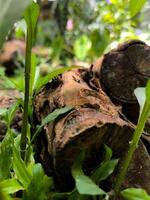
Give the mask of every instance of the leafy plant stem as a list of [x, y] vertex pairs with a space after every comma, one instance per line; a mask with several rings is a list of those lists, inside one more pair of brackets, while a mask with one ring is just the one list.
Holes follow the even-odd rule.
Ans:
[[117, 178], [116, 176], [116, 180], [114, 188], [116, 195], [119, 193], [121, 185], [123, 182], [127, 172], [128, 168], [129, 165], [132, 158], [133, 154], [136, 149], [141, 136], [146, 122], [148, 118], [150, 111], [150, 106], [148, 102], [146, 101], [144, 105], [143, 111], [139, 119], [139, 121], [137, 125], [136, 129], [133, 135], [132, 141], [130, 143], [129, 150], [127, 151], [125, 156], [123, 160], [122, 161], [122, 165], [119, 172]]
[[25, 89], [24, 106], [23, 123], [21, 138], [20, 146], [21, 150], [21, 154], [23, 160], [24, 159], [26, 147], [26, 143], [28, 123], [28, 115], [29, 99], [29, 95], [30, 83], [30, 79], [31, 63], [31, 56], [32, 40], [32, 28], [31, 30], [32, 25], [30, 26], [31, 27], [27, 27], [27, 31], [26, 46], [26, 51], [25, 68]]

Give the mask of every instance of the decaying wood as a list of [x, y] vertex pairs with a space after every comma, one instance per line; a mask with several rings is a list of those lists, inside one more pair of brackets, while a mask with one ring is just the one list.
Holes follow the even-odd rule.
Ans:
[[[133, 127], [125, 119], [121, 119], [119, 115], [118, 108], [113, 104], [109, 98], [101, 89], [95, 80], [95, 83], [87, 69], [80, 69], [65, 73], [46, 85], [40, 92], [35, 101], [35, 111], [38, 121], [41, 121], [48, 113], [54, 111], [56, 108], [60, 108], [69, 105], [75, 106], [74, 110], [70, 112], [66, 115], [58, 119], [55, 123], [46, 125], [44, 128], [44, 137], [42, 136], [42, 145], [46, 141], [47, 149], [44, 144], [40, 154], [41, 160], [42, 160], [46, 170], [50, 174], [51, 170], [49, 161], [53, 163], [53, 170], [55, 174], [56, 185], [59, 185], [62, 190], [73, 188], [73, 181], [70, 174], [70, 168], [75, 158], [80, 151], [84, 149], [86, 153], [85, 165], [85, 169], [87, 172], [94, 168], [100, 161], [102, 154], [100, 154], [103, 143], [109, 145], [113, 150], [115, 157], [121, 157], [127, 148], [133, 132]], [[143, 177], [145, 172], [142, 171]]]
[[[37, 139], [37, 150], [38, 158], [43, 165], [47, 174], [53, 175], [57, 186], [62, 191], [72, 189], [74, 184], [71, 174], [70, 169], [76, 156], [84, 149], [86, 153], [84, 165], [84, 169], [87, 174], [102, 160], [103, 144], [106, 144], [112, 148], [114, 157], [121, 159], [127, 149], [133, 133], [135, 126], [127, 120], [129, 119], [136, 123], [138, 115], [139, 108], [133, 92], [136, 87], [145, 86], [147, 80], [149, 75], [149, 46], [140, 41], [133, 41], [126, 43], [111, 51], [95, 62], [90, 69], [85, 68], [81, 68], [67, 72], [48, 83], [43, 87], [35, 98], [34, 109], [36, 119], [35, 123], [41, 123], [42, 119], [46, 117], [50, 113], [59, 108], [66, 106], [74, 106], [73, 110], [61, 116], [52, 123], [47, 124], [40, 135]], [[129, 168], [127, 177], [122, 187], [141, 187], [145, 189], [150, 193], [150, 158], [141, 141]]]
[[[150, 65], [149, 67], [150, 59], [150, 47], [143, 42], [138, 40], [134, 40], [125, 43], [121, 45], [117, 48], [104, 55], [103, 57], [96, 62], [92, 68], [92, 71], [97, 74], [100, 80], [103, 89], [112, 100], [116, 103], [116, 102], [122, 106], [124, 111], [127, 116], [131, 121], [136, 122], [137, 120], [139, 108], [137, 101], [134, 94], [134, 89], [138, 87], [145, 87], [150, 75]], [[132, 108], [132, 113], [131, 111]]]
[[[5, 42], [2, 49], [0, 53], [0, 65], [4, 66], [6, 70], [6, 74], [9, 75], [15, 74], [14, 73], [14, 72], [17, 66], [23, 66], [23, 58], [25, 55], [25, 48], [26, 46], [25, 41], [19, 40], [14, 40], [16, 39]], [[44, 47], [38, 46], [37, 46], [33, 48], [33, 53], [38, 56], [43, 57], [47, 57], [49, 54], [49, 49]]]

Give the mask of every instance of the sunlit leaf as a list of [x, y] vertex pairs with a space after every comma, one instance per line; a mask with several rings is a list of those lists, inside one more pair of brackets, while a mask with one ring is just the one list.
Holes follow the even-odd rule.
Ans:
[[8, 32], [12, 27], [15, 22], [20, 18], [23, 12], [32, 1], [33, 0], [22, 0], [20, 3], [20, 0], [0, 0], [0, 6], [1, 10], [0, 17], [0, 48], [4, 41], [6, 36], [7, 36]]
[[83, 161], [83, 154], [80, 154], [75, 161], [72, 167], [72, 174], [74, 178], [76, 186], [77, 189], [80, 194], [87, 195], [105, 195], [105, 192], [101, 189], [94, 183], [90, 177], [86, 176], [83, 171], [81, 166]]
[[121, 192], [122, 197], [126, 200], [150, 200], [150, 197], [144, 189], [136, 188], [128, 188], [130, 189], [126, 189], [122, 191]]
[[146, 0], [130, 0], [130, 7], [129, 5], [131, 16], [134, 17], [139, 11], [140, 13], [140, 11], [143, 7], [146, 2]]
[[31, 2], [33, 3], [29, 6], [25, 12], [24, 17], [26, 22], [29, 29], [31, 29], [32, 35], [33, 39], [35, 35], [35, 34], [34, 30], [35, 32], [35, 30], [38, 18], [40, 9], [39, 10], [39, 5], [37, 3], [33, 2]]
[[11, 196], [6, 193], [7, 192], [2, 191], [1, 185], [0, 187], [0, 200], [13, 200], [13, 198], [9, 197]]
[[4, 192], [8, 194], [12, 194], [20, 190], [23, 190], [24, 189], [22, 185], [15, 179], [6, 179], [0, 182], [0, 187], [2, 190]]

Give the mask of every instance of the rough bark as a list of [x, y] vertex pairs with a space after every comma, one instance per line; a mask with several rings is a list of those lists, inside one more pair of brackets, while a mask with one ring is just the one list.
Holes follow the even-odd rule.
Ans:
[[[149, 65], [150, 59], [150, 47], [143, 42], [137, 40], [133, 40], [120, 45], [118, 48], [114, 49], [108, 53], [104, 55], [101, 59], [97, 60], [92, 67], [92, 71], [97, 74], [103, 89], [107, 94], [113, 101], [113, 102], [117, 103], [123, 107], [123, 110], [129, 119], [134, 122], [137, 122], [137, 120], [139, 109], [134, 93], [134, 89], [138, 87], [145, 87], [150, 75], [150, 69]], [[132, 113], [131, 111], [132, 108]]]

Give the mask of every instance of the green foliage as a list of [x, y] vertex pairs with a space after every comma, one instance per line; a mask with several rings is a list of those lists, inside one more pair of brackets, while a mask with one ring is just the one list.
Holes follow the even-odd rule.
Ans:
[[120, 189], [122, 182], [123, 182], [127, 172], [128, 167], [131, 161], [133, 154], [137, 147], [141, 136], [143, 132], [144, 128], [150, 114], [150, 81], [148, 80], [145, 90], [145, 94], [146, 100], [145, 98], [144, 107], [143, 104], [141, 101], [141, 98], [137, 95], [141, 94], [138, 92], [137, 94], [137, 89], [135, 93], [136, 93], [138, 100], [143, 108], [141, 109], [141, 113], [139, 117], [138, 123], [133, 135], [133, 137], [130, 143], [129, 149], [126, 153], [126, 155], [122, 161], [122, 165], [121, 170], [116, 179], [115, 188], [115, 192], [118, 193]]
[[20, 4], [20, 0], [6, 0], [5, 2], [2, 0], [0, 0], [0, 6], [2, 13], [1, 11], [0, 18], [0, 47], [1, 47], [9, 30], [11, 29], [14, 24], [21, 16], [23, 12], [26, 8], [32, 1], [33, 0], [22, 0]]
[[14, 179], [10, 178], [12, 179], [6, 179], [0, 182], [0, 187], [3, 192], [8, 194], [12, 194], [20, 190], [22, 190], [25, 188], [16, 180], [18, 179]]
[[130, 0], [130, 8], [131, 16], [134, 17], [138, 12], [139, 14], [139, 12], [143, 7], [146, 2], [146, 0]]
[[91, 177], [98, 185], [102, 180], [105, 180], [114, 170], [118, 162], [118, 160], [117, 159], [113, 159], [115, 160], [106, 161], [100, 164], [101, 165], [97, 167], [92, 174]]
[[[23, 124], [21, 138], [20, 147], [22, 152], [21, 153], [23, 159], [25, 156], [26, 145], [27, 135], [28, 124], [29, 110], [30, 101], [31, 97], [30, 94], [32, 94], [31, 88], [32, 89], [33, 89], [33, 85], [32, 85], [34, 82], [33, 78], [35, 75], [35, 71], [36, 70], [31, 70], [32, 65], [31, 60], [32, 55], [31, 52], [33, 42], [35, 35], [35, 30], [38, 18], [39, 12], [39, 5], [36, 3], [32, 2], [32, 4], [26, 10], [24, 15], [27, 26], [26, 46], [26, 50], [25, 69], [25, 84], [24, 103], [24, 107], [23, 120]], [[31, 75], [31, 72], [34, 73], [34, 74]]]
[[75, 180], [77, 191], [78, 189], [79, 194], [86, 195], [105, 195], [106, 193], [95, 184], [89, 177], [85, 175], [82, 169], [82, 163], [84, 158], [84, 154], [83, 153], [79, 154], [79, 155], [75, 161], [73, 166], [72, 167], [72, 174]]
[[32, 143], [35, 138], [43, 127], [44, 126], [48, 123], [52, 122], [53, 121], [59, 116], [66, 113], [67, 112], [73, 109], [73, 107], [71, 106], [66, 106], [66, 107], [59, 109], [57, 109], [51, 113], [46, 116], [42, 121], [41, 125], [39, 125], [35, 133], [32, 138], [30, 143]]
[[3, 140], [0, 144], [0, 180], [4, 180], [5, 179], [10, 178], [10, 168], [12, 164], [11, 165], [12, 150], [11, 141], [10, 137], [6, 136], [8, 137], [5, 136], [5, 138]]
[[121, 192], [122, 197], [126, 200], [150, 200], [150, 195], [146, 194], [148, 193], [143, 189], [137, 188], [128, 188], [130, 189], [126, 189]]
[[99, 183], [104, 180], [110, 175], [111, 175], [115, 168], [118, 162], [118, 160], [116, 159], [112, 159], [111, 161], [112, 155], [112, 151], [107, 145], [103, 146], [105, 147], [105, 157], [103, 162], [99, 164], [100, 165], [96, 167], [98, 168], [94, 169], [94, 170], [91, 174], [92, 181], [93, 179], [97, 184], [101, 184]]
[[81, 36], [75, 40], [74, 45], [74, 53], [76, 57], [80, 60], [84, 60], [87, 55], [88, 52], [91, 47], [91, 42], [89, 38], [88, 39], [87, 34], [86, 36], [85, 34]]
[[21, 182], [25, 189], [26, 188], [27, 188], [31, 180], [31, 175], [28, 170], [25, 164], [21, 158], [20, 153], [15, 147], [14, 145], [13, 150], [13, 157], [12, 162], [14, 171], [18, 180]]
[[32, 32], [31, 33], [31, 37], [30, 39], [31, 41], [29, 42], [33, 42], [33, 40], [35, 37], [35, 31], [38, 18], [39, 14], [40, 11], [39, 6], [38, 4], [33, 2], [28, 8], [28, 10], [27, 8], [24, 14], [24, 17], [26, 22], [28, 31]]
[[41, 164], [35, 164], [33, 167], [33, 172], [31, 181], [29, 185], [28, 186], [27, 190], [25, 191], [23, 200], [32, 200], [34, 199], [39, 200], [43, 200], [47, 199], [47, 193], [52, 189], [53, 185], [52, 179], [49, 177], [48, 177], [45, 175], [42, 167]]
[[3, 200], [13, 200], [8, 194], [4, 192], [2, 188], [0, 186], [0, 199]]

